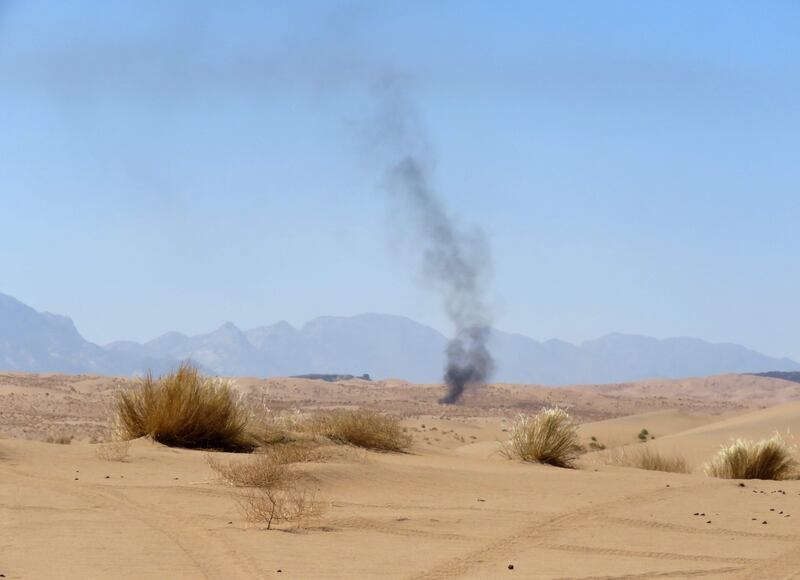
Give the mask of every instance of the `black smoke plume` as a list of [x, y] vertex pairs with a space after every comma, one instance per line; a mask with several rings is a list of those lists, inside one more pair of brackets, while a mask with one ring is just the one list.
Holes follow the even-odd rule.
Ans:
[[458, 228], [432, 187], [432, 157], [419, 116], [402, 82], [394, 77], [383, 80], [379, 87], [380, 105], [378, 122], [371, 127], [377, 131], [371, 144], [388, 152], [385, 173], [387, 188], [400, 203], [414, 241], [422, 250], [424, 275], [441, 294], [447, 315], [454, 328], [454, 334], [447, 347], [447, 366], [444, 377], [448, 392], [439, 400], [444, 404], [455, 404], [468, 386], [485, 384], [493, 368], [493, 362], [487, 344], [490, 335], [491, 319], [485, 296], [485, 286], [490, 262], [488, 244], [479, 230], [465, 231]]

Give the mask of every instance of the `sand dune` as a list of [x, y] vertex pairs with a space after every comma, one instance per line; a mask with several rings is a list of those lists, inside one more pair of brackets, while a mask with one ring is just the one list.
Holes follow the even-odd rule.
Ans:
[[[458, 406], [443, 406], [436, 403], [443, 393], [441, 385], [422, 385], [400, 380], [368, 381], [354, 380], [329, 383], [324, 381], [281, 377], [265, 379], [242, 377], [236, 379], [237, 386], [255, 404], [263, 403], [275, 409], [356, 406], [370, 407], [404, 416], [463, 417], [511, 417], [520, 412], [531, 412], [548, 405], [562, 406], [582, 422], [597, 421], [655, 411], [678, 410], [696, 414], [740, 411], [774, 405], [800, 399], [800, 384], [757, 376], [724, 375], [697, 379], [642, 381], [616, 385], [588, 385], [560, 388], [531, 385], [494, 384], [467, 394]], [[68, 434], [80, 439], [101, 438], [107, 435], [107, 416], [116, 390], [134, 385], [135, 379], [94, 375], [78, 375], [18, 373], [0, 373], [0, 430], [8, 436], [39, 439]]]
[[800, 432], [800, 403], [794, 402], [732, 417], [666, 436], [650, 443], [658, 448], [679, 450], [692, 463], [698, 466], [719, 449], [721, 445], [728, 443], [734, 438], [760, 439], [769, 437], [776, 432], [781, 433], [791, 443], [796, 444], [800, 443], [794, 434]]
[[731, 374], [683, 379], [657, 379], [618, 384], [598, 385], [587, 385], [575, 387], [577, 390], [601, 393], [612, 396], [666, 399], [674, 404], [682, 399], [715, 401], [742, 404], [748, 406], [771, 406], [800, 399], [800, 383], [752, 375], [738, 375]]
[[658, 438], [682, 432], [697, 427], [716, 423], [727, 417], [742, 414], [741, 410], [714, 413], [690, 412], [679, 409], [666, 410], [630, 415], [597, 422], [586, 423], [581, 426], [581, 431], [585, 439], [594, 435], [599, 442], [611, 447], [636, 443], [640, 443], [638, 435], [642, 429], [646, 429], [652, 437]]
[[[321, 406], [348, 401], [404, 409], [404, 423], [415, 439], [411, 454], [354, 453], [337, 455], [301, 467], [327, 505], [327, 512], [300, 530], [264, 531], [248, 526], [236, 503], [237, 491], [219, 481], [206, 462], [204, 452], [169, 448], [143, 440], [134, 442], [126, 462], [102, 461], [87, 438], [90, 430], [67, 446], [14, 437], [0, 440], [0, 572], [7, 578], [213, 578], [419, 578], [792, 578], [800, 571], [800, 481], [737, 483], [703, 476], [651, 472], [590, 462], [575, 471], [504, 460], [494, 453], [512, 414], [532, 404], [532, 393], [514, 399], [517, 387], [499, 386], [459, 409], [443, 409], [428, 401], [435, 388], [396, 382], [365, 384], [292, 383], [282, 379], [271, 382], [274, 405], [318, 396]], [[634, 415], [612, 416], [616, 410], [634, 405], [626, 400], [603, 408], [608, 417], [582, 425], [582, 436], [628, 443], [643, 426], [657, 437], [646, 445], [675, 447], [700, 461], [731, 436], [760, 436], [799, 426], [800, 402], [749, 410], [743, 398], [727, 407], [680, 404], [656, 412], [646, 401]], [[2, 392], [6, 403], [12, 396], [18, 421], [39, 417], [62, 428], [69, 421], [103, 428], [101, 412], [91, 413], [81, 407], [105, 400], [114, 387], [96, 378], [24, 378]], [[573, 401], [580, 410], [607, 402], [604, 394], [580, 392]], [[570, 397], [570, 391], [555, 393], [539, 390], [535, 397]]]
[[581, 425], [581, 431], [585, 438], [592, 435], [610, 448], [629, 446], [634, 449], [642, 445], [637, 436], [643, 427], [654, 437], [647, 442], [647, 446], [669, 454], [676, 453], [686, 458], [694, 468], [699, 470], [704, 462], [722, 446], [737, 438], [762, 439], [779, 432], [792, 444], [800, 443], [793, 434], [800, 432], [800, 402], [793, 402], [755, 411], [743, 411], [739, 410], [722, 413], [690, 413], [680, 410], [673, 410], [632, 415], [598, 422], [592, 422]]

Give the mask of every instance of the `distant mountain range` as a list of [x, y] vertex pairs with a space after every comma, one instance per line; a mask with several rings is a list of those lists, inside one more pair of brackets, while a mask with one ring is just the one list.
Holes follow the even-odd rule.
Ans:
[[[281, 376], [310, 373], [369, 374], [374, 378], [398, 377], [415, 382], [440, 382], [447, 338], [435, 330], [404, 317], [378, 314], [365, 314], [348, 317], [319, 317], [296, 329], [285, 321], [244, 331], [229, 322], [210, 333], [191, 336], [172, 331], [144, 344], [126, 341], [101, 346], [85, 341], [69, 318], [35, 310], [9, 296], [0, 294], [0, 370], [128, 375], [143, 373], [150, 368], [157, 374], [175, 366], [181, 360], [191, 358], [207, 371], [222, 375]], [[792, 360], [773, 358], [734, 344], [714, 344], [691, 338], [656, 339], [642, 336], [613, 334], [577, 345], [557, 340], [541, 342], [522, 335], [493, 331], [490, 347], [496, 361], [495, 381], [557, 385], [619, 382], [649, 378], [673, 378], [727, 373], [800, 372], [800, 364]]]

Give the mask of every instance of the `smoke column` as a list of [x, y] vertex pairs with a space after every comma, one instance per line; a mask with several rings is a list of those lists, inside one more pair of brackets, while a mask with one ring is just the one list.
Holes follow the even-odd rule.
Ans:
[[422, 252], [423, 272], [426, 278], [441, 294], [447, 315], [454, 328], [454, 334], [447, 347], [447, 364], [444, 377], [448, 392], [439, 400], [445, 404], [456, 404], [467, 386], [485, 384], [493, 368], [493, 361], [486, 344], [490, 336], [491, 318], [485, 295], [485, 287], [490, 261], [488, 245], [480, 231], [463, 231], [454, 223], [432, 185], [432, 157], [419, 116], [402, 82], [396, 77], [386, 77], [378, 85], [378, 122], [370, 124], [370, 131], [376, 131], [368, 143], [383, 156], [386, 188], [400, 203], [403, 215], [408, 219], [409, 233]]

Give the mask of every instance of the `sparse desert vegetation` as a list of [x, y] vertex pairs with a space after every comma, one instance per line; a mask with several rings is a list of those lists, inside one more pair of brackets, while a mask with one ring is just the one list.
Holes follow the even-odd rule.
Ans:
[[667, 454], [659, 451], [648, 446], [638, 446], [634, 448], [623, 448], [619, 450], [611, 455], [611, 463], [622, 466], [631, 467], [647, 470], [676, 473], [690, 473], [691, 470], [685, 458], [677, 454]]
[[756, 441], [745, 439], [737, 439], [729, 444], [723, 445], [716, 455], [705, 465], [705, 471], [710, 476], [727, 479], [747, 479], [780, 480], [787, 479], [797, 474], [798, 462], [796, 458], [797, 448], [786, 441], [779, 433], [775, 433], [771, 438]]
[[372, 450], [398, 452], [405, 451], [411, 446], [412, 440], [411, 436], [406, 433], [397, 418], [366, 409], [355, 409], [320, 414], [312, 421], [312, 430], [315, 435], [324, 437], [336, 443], [352, 445]]
[[207, 456], [208, 465], [229, 485], [246, 489], [237, 495], [237, 501], [247, 521], [253, 525], [261, 525], [270, 530], [275, 523], [299, 523], [321, 514], [324, 510], [324, 504], [318, 500], [314, 490], [295, 467], [296, 463], [315, 461], [323, 457], [318, 448], [308, 442], [298, 443], [270, 445], [249, 456], [222, 461], [211, 454]]
[[606, 449], [606, 445], [600, 442], [599, 441], [596, 436], [591, 436], [590, 441], [588, 445], [591, 451], [601, 451]]
[[[9, 577], [51, 578], [105, 576], [107, 562], [113, 562], [113, 576], [127, 579], [172, 576], [283, 577], [321, 578], [336, 570], [351, 578], [377, 578], [395, 575], [501, 577], [511, 563], [518, 576], [689, 576], [696, 570], [722, 570], [718, 576], [779, 577], [795, 559], [781, 560], [780, 553], [797, 552], [796, 521], [800, 514], [800, 481], [727, 483], [707, 478], [699, 467], [730, 437], [751, 432], [767, 438], [777, 429], [800, 430], [800, 402], [727, 413], [683, 409], [683, 398], [671, 410], [653, 412], [647, 390], [638, 400], [643, 413], [588, 419], [578, 406], [586, 395], [563, 389], [560, 410], [550, 409], [515, 422], [510, 409], [533, 408], [526, 389], [509, 386], [496, 391], [504, 396], [447, 408], [436, 403], [437, 387], [396, 384], [330, 384], [292, 378], [239, 379], [233, 394], [242, 393], [248, 433], [258, 444], [250, 454], [200, 451], [150, 444], [150, 440], [116, 442], [120, 432], [107, 410], [120, 388], [138, 387], [139, 382], [86, 376], [71, 384], [62, 376], [37, 377], [33, 388], [18, 386], [16, 374], [8, 380], [3, 429], [14, 429], [18, 411], [36, 411], [48, 427], [29, 434], [0, 440], [0, 517], [0, 544], [39, 545], [44, 539], [65, 565], [54, 569], [52, 563], [21, 550], [4, 551], [1, 572]], [[340, 445], [332, 439], [331, 416], [349, 412], [330, 409], [377, 409], [379, 404], [394, 427], [390, 435], [413, 435], [419, 443], [411, 454], [374, 453], [350, 443]], [[581, 472], [497, 460], [497, 443], [514, 436], [524, 450], [532, 446], [542, 453], [528, 458], [581, 467]], [[611, 554], [542, 548], [541, 543], [511, 540], [515, 550], [494, 555], [484, 547], [506, 545], [522, 528], [543, 536], [552, 547], [595, 547], [599, 532]], [[620, 413], [616, 398], [594, 398], [593, 412]], [[76, 435], [70, 445], [42, 445], [47, 435]], [[349, 430], [374, 432], [373, 421], [348, 421]], [[608, 466], [622, 445], [624, 469]], [[553, 448], [566, 450], [567, 460], [553, 461]], [[685, 465], [672, 451], [683, 457], [695, 473], [680, 475]], [[649, 441], [640, 444], [637, 435], [646, 425]], [[580, 455], [578, 442], [595, 453]], [[93, 556], [102, 550], [99, 573]], [[461, 569], [465, 553], [472, 564]], [[667, 551], [675, 557], [651, 557]], [[35, 420], [20, 424], [39, 428]], [[743, 531], [743, 541], [730, 541]]]
[[281, 461], [274, 455], [270, 453], [256, 453], [241, 459], [231, 459], [223, 462], [212, 455], [207, 456], [208, 464], [221, 478], [226, 484], [236, 487], [254, 487], [271, 488], [285, 486], [296, 480], [297, 474], [288, 464]]
[[261, 448], [258, 452], [243, 458], [232, 458], [227, 461], [222, 461], [212, 454], [207, 455], [207, 463], [227, 484], [238, 487], [276, 487], [288, 484], [297, 479], [297, 472], [292, 468], [293, 464], [322, 460], [324, 456], [319, 447], [311, 443], [304, 442], [300, 443], [276, 444]]
[[309, 415], [302, 413], [298, 410], [291, 411], [285, 410], [275, 410], [270, 408], [266, 395], [262, 394], [260, 402], [253, 407], [249, 425], [249, 431], [261, 445], [269, 445], [293, 442], [302, 439], [309, 438]]
[[241, 493], [237, 500], [247, 522], [255, 526], [262, 526], [269, 531], [274, 524], [291, 523], [298, 527], [310, 519], [322, 515], [325, 510], [325, 505], [317, 497], [314, 491], [307, 488], [285, 487], [261, 487], [249, 489]]
[[149, 374], [133, 389], [120, 392], [117, 400], [115, 421], [123, 438], [130, 439], [146, 436], [158, 442], [169, 446], [236, 451], [250, 451], [257, 446], [257, 441], [249, 429], [250, 414], [228, 381], [202, 375], [196, 367], [186, 361], [176, 371], [155, 379]]
[[557, 407], [543, 409], [534, 415], [519, 415], [511, 425], [511, 437], [500, 449], [508, 457], [525, 461], [543, 463], [559, 467], [572, 467], [581, 449], [578, 441], [577, 426], [567, 412]]

